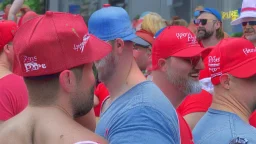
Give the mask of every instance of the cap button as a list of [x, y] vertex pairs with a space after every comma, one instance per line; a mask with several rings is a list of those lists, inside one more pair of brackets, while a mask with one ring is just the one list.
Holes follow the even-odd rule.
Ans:
[[103, 4], [103, 6], [104, 8], [112, 6], [109, 4]]
[[46, 14], [46, 16], [52, 16], [53, 14], [53, 12], [51, 11], [47, 11]]

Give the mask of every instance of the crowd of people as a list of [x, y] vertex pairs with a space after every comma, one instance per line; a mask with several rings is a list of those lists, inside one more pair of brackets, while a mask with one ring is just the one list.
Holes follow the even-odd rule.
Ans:
[[[195, 9], [194, 16], [190, 23], [177, 16], [168, 21], [164, 19], [157, 13], [148, 11], [143, 13], [135, 23], [131, 22], [128, 13], [122, 8], [104, 4], [102, 8], [92, 13], [88, 21], [88, 27], [81, 15], [62, 12], [56, 12], [48, 11], [42, 15], [37, 14], [28, 8], [22, 8], [24, 0], [15, 0], [12, 5], [8, 5], [9, 11], [4, 20], [0, 21], [0, 143], [9, 144], [39, 144], [43, 143], [52, 144], [132, 144], [250, 144], [256, 144], [256, 93], [254, 89], [256, 85], [256, 33], [256, 0], [243, 0], [240, 17], [230, 23], [233, 25], [243, 25], [243, 36], [239, 38], [231, 38], [224, 32], [222, 24], [222, 17], [219, 11], [213, 8], [204, 8], [200, 6]], [[18, 19], [15, 14], [22, 9], [22, 17]]]

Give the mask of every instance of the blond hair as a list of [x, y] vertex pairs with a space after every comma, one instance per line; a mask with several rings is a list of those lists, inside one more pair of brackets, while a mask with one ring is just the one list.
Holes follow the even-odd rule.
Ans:
[[167, 26], [166, 22], [167, 21], [163, 19], [159, 14], [152, 12], [148, 13], [144, 18], [141, 26], [142, 29], [147, 31], [153, 34], [154, 36], [156, 32], [163, 28]]

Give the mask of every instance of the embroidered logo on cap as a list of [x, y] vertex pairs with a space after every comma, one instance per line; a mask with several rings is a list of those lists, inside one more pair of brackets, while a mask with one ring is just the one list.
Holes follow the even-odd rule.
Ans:
[[88, 35], [87, 33], [83, 38], [83, 42], [77, 45], [74, 45], [74, 50], [79, 51], [82, 53], [84, 50], [84, 48], [88, 41], [90, 37], [89, 33]]
[[209, 56], [208, 58], [208, 62], [209, 70], [210, 71], [215, 74], [211, 74], [211, 77], [215, 77], [221, 75], [222, 73], [223, 72], [214, 73], [217, 72], [219, 69], [220, 71], [220, 57], [213, 56]]
[[26, 72], [35, 71], [39, 70], [41, 68], [46, 69], [46, 64], [38, 64], [37, 62], [37, 58], [36, 56], [32, 57], [25, 56], [23, 57], [24, 59], [24, 64], [26, 71]]
[[247, 55], [251, 53], [255, 53], [256, 52], [256, 48], [244, 48], [243, 51], [245, 55]]

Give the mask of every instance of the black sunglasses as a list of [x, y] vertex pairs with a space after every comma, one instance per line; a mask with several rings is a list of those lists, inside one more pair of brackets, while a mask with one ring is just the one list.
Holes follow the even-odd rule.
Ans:
[[217, 21], [217, 20], [203, 19], [195, 19], [194, 22], [195, 25], [199, 25], [201, 22], [202, 25], [206, 25], [208, 21]]
[[256, 25], [256, 21], [251, 21], [247, 22], [242, 22], [242, 25], [245, 26], [247, 25], [247, 23], [251, 26], [252, 26]]

